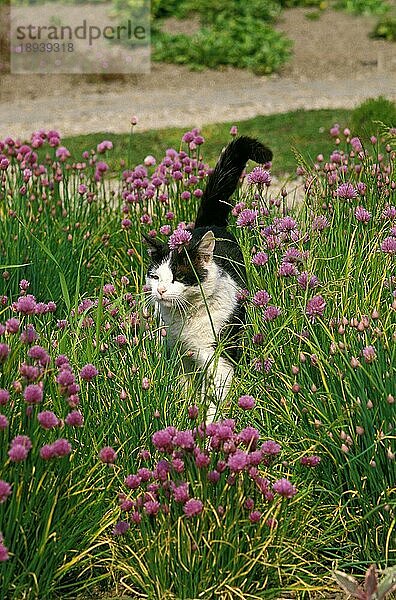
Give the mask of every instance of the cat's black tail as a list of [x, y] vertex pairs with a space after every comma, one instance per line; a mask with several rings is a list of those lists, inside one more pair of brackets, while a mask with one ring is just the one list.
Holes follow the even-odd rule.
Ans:
[[195, 223], [195, 227], [213, 226], [226, 227], [229, 214], [232, 208], [229, 202], [229, 199], [236, 188], [239, 180], [248, 160], [250, 159], [261, 164], [268, 162], [272, 159], [272, 151], [257, 140], [243, 136], [232, 141], [223, 151], [213, 172], [209, 177], [207, 183], [197, 215]]

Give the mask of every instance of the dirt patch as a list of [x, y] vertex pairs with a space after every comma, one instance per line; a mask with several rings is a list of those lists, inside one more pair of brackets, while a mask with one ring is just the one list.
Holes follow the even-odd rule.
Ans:
[[322, 12], [316, 21], [306, 17], [313, 12], [306, 9], [299, 8], [283, 11], [281, 20], [277, 26], [278, 30], [284, 32], [293, 42], [293, 58], [282, 68], [281, 77], [288, 77], [303, 80], [353, 78], [387, 72], [396, 73], [396, 48], [394, 43], [370, 38], [369, 35], [377, 21], [377, 17], [361, 16], [355, 16], [341, 11], [327, 10]]

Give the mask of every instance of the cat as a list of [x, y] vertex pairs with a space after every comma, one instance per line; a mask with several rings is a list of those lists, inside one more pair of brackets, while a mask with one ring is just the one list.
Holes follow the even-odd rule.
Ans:
[[[217, 403], [211, 402], [206, 416], [207, 422], [213, 421], [217, 410], [216, 405], [225, 398], [229, 390], [234, 371], [234, 365], [238, 357], [238, 338], [245, 319], [244, 308], [237, 300], [237, 292], [246, 287], [246, 274], [242, 252], [233, 234], [227, 230], [228, 218], [232, 208], [229, 200], [236, 188], [249, 158], [262, 165], [272, 159], [272, 151], [256, 140], [242, 135], [229, 143], [220, 156], [215, 168], [208, 178], [193, 228], [189, 229], [192, 238], [185, 245], [171, 250], [169, 244], [144, 236], [151, 260], [147, 273], [146, 284], [150, 299], [155, 304], [161, 319], [167, 331], [168, 342], [172, 348], [178, 343], [182, 351], [185, 374], [199, 370], [204, 371], [208, 381], [212, 381]], [[219, 344], [221, 349], [220, 356], [216, 349]], [[206, 395], [210, 386], [206, 385], [204, 390]]]

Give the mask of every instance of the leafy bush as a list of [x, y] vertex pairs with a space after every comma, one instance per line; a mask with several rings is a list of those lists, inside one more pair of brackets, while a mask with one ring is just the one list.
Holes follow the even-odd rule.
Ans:
[[348, 12], [356, 14], [377, 15], [385, 14], [389, 10], [390, 6], [387, 0], [335, 0], [335, 7], [343, 9]]
[[364, 135], [367, 140], [370, 133], [377, 132], [381, 126], [379, 121], [391, 127], [396, 126], [396, 107], [395, 103], [381, 96], [375, 99], [368, 99], [362, 103], [352, 111], [351, 118], [351, 125], [353, 130], [359, 135]]
[[224, 17], [218, 17], [211, 28], [204, 27], [197, 33], [192, 36], [180, 35], [173, 35], [161, 32], [154, 34], [154, 47], [153, 56], [154, 60], [184, 64], [188, 64], [195, 68], [200, 69], [207, 67], [214, 68], [220, 65], [230, 65], [240, 68], [248, 68], [258, 74], [270, 73], [280, 68], [290, 54], [290, 42], [281, 34], [273, 30], [270, 26], [250, 18], [239, 18], [230, 22]]
[[396, 17], [388, 16], [390, 17], [385, 17], [379, 20], [379, 21], [372, 32], [372, 37], [377, 38], [383, 38], [388, 41], [395, 42], [396, 40]]
[[[280, 6], [272, 0], [267, 0], [263, 3], [256, 0], [248, 3], [237, 0], [230, 2], [219, 0], [213, 3], [206, 0], [201, 3], [186, 0], [178, 4], [161, 3], [153, 4], [152, 11], [153, 18], [151, 39], [153, 47], [153, 60], [183, 64], [187, 64], [196, 69], [213, 68], [223, 65], [230, 65], [242, 68], [248, 68], [259, 74], [270, 73], [280, 68], [290, 55], [290, 42], [281, 34], [275, 31], [269, 24], [279, 15]], [[199, 15], [201, 27], [198, 32], [192, 35], [172, 35], [161, 30], [161, 18], [171, 16], [188, 18], [191, 13]], [[125, 16], [129, 6], [135, 3], [131, 0], [129, 5], [118, 0], [113, 1], [117, 14]]]

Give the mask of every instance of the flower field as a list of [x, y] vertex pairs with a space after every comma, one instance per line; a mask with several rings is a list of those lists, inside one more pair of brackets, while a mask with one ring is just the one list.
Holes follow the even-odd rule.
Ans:
[[396, 564], [396, 436], [395, 421], [396, 373], [396, 129], [387, 129], [365, 141], [336, 125], [329, 131], [335, 150], [310, 165], [299, 155], [295, 166], [305, 192], [304, 203], [291, 209], [287, 189], [272, 194], [270, 165], [251, 168], [235, 195], [230, 227], [243, 249], [248, 276], [247, 287], [237, 297], [247, 307], [247, 322], [241, 342], [243, 351], [229, 395], [215, 423], [205, 426], [199, 374], [187, 389], [183, 382], [178, 352], [166, 350], [166, 331], [157, 321], [144, 286], [147, 254], [142, 235], [169, 239], [194, 219], [211, 165], [205, 164], [205, 142], [199, 130], [186, 131], [177, 149], [164, 149], [164, 157], [147, 156], [143, 165], [134, 165], [130, 151], [114, 174], [107, 165], [114, 145], [108, 139], [79, 156], [72, 156], [56, 131], [35, 131], [27, 144], [10, 138], [0, 141], [0, 583], [2, 598], [90, 598], [107, 589], [148, 599], [275, 598], [285, 591], [299, 596], [334, 589], [332, 569], [347, 571], [359, 579], [373, 562], [382, 570]]

